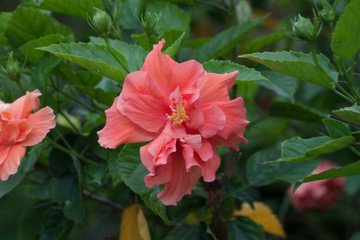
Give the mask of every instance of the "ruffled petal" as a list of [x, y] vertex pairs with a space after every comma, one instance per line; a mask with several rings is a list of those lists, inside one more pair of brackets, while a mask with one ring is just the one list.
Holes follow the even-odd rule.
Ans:
[[180, 88], [180, 92], [182, 93], [184, 97], [189, 103], [193, 103], [199, 96], [200, 91], [196, 83], [204, 77], [206, 73], [204, 70], [202, 65], [198, 62], [194, 60], [190, 60], [176, 65], [173, 69], [173, 77], [171, 80], [171, 91], [174, 91], [178, 87]]
[[32, 124], [32, 128], [31, 130], [27, 135], [25, 139], [21, 143], [21, 145], [26, 146], [32, 146], [39, 143], [40, 142], [45, 138], [48, 132], [56, 126], [55, 120], [55, 116], [52, 109], [49, 107], [45, 107], [33, 114], [30, 114], [28, 118], [28, 122]]
[[3, 138], [8, 142], [16, 142], [17, 137], [19, 136], [20, 132], [19, 126], [18, 126], [20, 122], [25, 121], [23, 120], [16, 120], [12, 121], [8, 121], [3, 124], [0, 132], [0, 136]]
[[126, 116], [134, 123], [140, 126], [145, 130], [151, 132], [158, 132], [162, 128], [163, 128], [168, 120], [166, 114], [171, 114], [169, 106], [165, 104], [156, 98], [152, 96], [139, 94], [133, 94], [129, 96], [127, 101], [124, 105], [124, 112]]
[[204, 115], [201, 109], [197, 108], [195, 108], [191, 113], [189, 119], [186, 123], [186, 126], [191, 129], [197, 129], [201, 127], [204, 123]]
[[246, 119], [246, 110], [244, 106], [244, 100], [240, 97], [228, 102], [218, 102], [214, 103], [225, 113], [226, 117], [226, 123], [224, 128], [217, 134], [220, 138], [227, 139], [237, 137], [239, 141], [243, 141], [241, 142], [247, 143], [247, 141], [243, 135], [245, 128], [249, 123]]
[[197, 134], [189, 134], [184, 137], [184, 139], [185, 143], [189, 145], [195, 150], [199, 150], [202, 144], [202, 142], [201, 135]]
[[167, 163], [167, 157], [172, 153], [176, 151], [176, 140], [163, 133], [158, 135], [153, 141], [146, 145], [141, 147], [140, 150], [141, 161], [150, 172], [154, 172], [153, 171], [154, 166], [162, 165]]
[[210, 103], [214, 101], [229, 101], [230, 99], [228, 92], [233, 85], [235, 81], [239, 71], [235, 71], [231, 73], [219, 74], [213, 73], [209, 73], [197, 84], [200, 89], [199, 104], [203, 104]]
[[19, 98], [12, 103], [11, 104], [12, 109], [14, 118], [17, 119], [21, 119], [25, 118], [29, 115], [31, 111], [38, 109], [40, 105], [40, 101], [38, 97], [42, 95], [41, 94], [39, 90], [35, 90], [31, 92], [26, 92], [26, 95]]
[[173, 74], [173, 69], [178, 63], [172, 59], [168, 55], [164, 55], [161, 51], [166, 41], [163, 39], [158, 44], [154, 45], [153, 49], [147, 56], [141, 69], [141, 70], [148, 72], [150, 78], [154, 80], [165, 95], [165, 96], [169, 96], [171, 92], [171, 81]]
[[224, 128], [227, 119], [224, 113], [218, 106], [214, 105], [211, 106], [202, 108], [202, 109], [204, 116], [204, 122], [202, 126], [198, 129], [201, 134], [204, 138], [209, 138], [217, 134], [220, 130]]
[[215, 180], [216, 176], [216, 172], [220, 166], [221, 160], [218, 154], [215, 149], [214, 147], [213, 149], [213, 157], [211, 158], [207, 161], [203, 161], [199, 158], [197, 157], [195, 158], [197, 163], [201, 168], [201, 171], [203, 179], [206, 182], [211, 182]]
[[98, 141], [101, 146], [107, 148], [115, 148], [122, 144], [127, 143], [145, 142], [153, 139], [157, 134], [146, 131], [139, 126], [132, 122], [125, 116], [121, 114], [117, 108], [117, 104], [118, 96], [114, 101], [113, 105], [109, 109], [105, 111], [106, 117], [106, 122], [105, 127], [101, 130], [97, 132], [99, 136], [99, 140]]
[[6, 158], [0, 166], [0, 180], [5, 181], [8, 179], [9, 175], [16, 173], [18, 169], [18, 167], [26, 152], [26, 147], [25, 147], [18, 145], [11, 145], [13, 146], [9, 146], [9, 149], [8, 154]]
[[186, 144], [181, 144], [182, 149], [182, 153], [185, 164], [185, 168], [188, 173], [190, 171], [192, 167], [197, 166], [199, 166], [198, 165], [194, 158], [194, 150], [190, 145]]
[[174, 126], [174, 124], [170, 121], [169, 120], [166, 124], [165, 128], [163, 129], [162, 133], [166, 134], [172, 138], [176, 139], [180, 138], [184, 138], [186, 135], [186, 128], [182, 126]]
[[0, 166], [5, 160], [5, 158], [6, 160], [10, 149], [12, 145], [8, 145], [2, 144], [0, 146]]
[[[199, 179], [201, 175], [201, 169], [195, 166], [191, 168], [189, 172], [186, 171], [185, 164], [180, 150], [178, 152], [171, 154], [168, 159], [168, 164], [164, 166], [164, 170], [161, 170], [164, 174], [161, 180], [164, 180], [156, 184], [166, 183], [164, 189], [156, 196], [161, 200], [163, 204], [168, 205], [176, 205], [178, 201], [182, 199], [185, 194], [190, 194], [193, 187]], [[145, 177], [145, 182], [149, 181], [149, 179]]]
[[167, 105], [169, 105], [170, 104], [168, 98], [165, 98], [158, 87], [155, 81], [150, 78], [147, 72], [143, 71], [137, 71], [131, 73], [126, 76], [121, 94], [120, 95], [120, 99], [122, 99], [118, 101], [118, 105], [117, 105], [120, 112], [123, 113], [122, 109], [122, 105], [127, 101], [130, 95], [134, 94], [138, 94], [149, 95], [161, 100], [165, 102], [167, 101]]
[[203, 138], [201, 146], [196, 152], [202, 161], [207, 161], [214, 156], [214, 151], [213, 147], [209, 141]]

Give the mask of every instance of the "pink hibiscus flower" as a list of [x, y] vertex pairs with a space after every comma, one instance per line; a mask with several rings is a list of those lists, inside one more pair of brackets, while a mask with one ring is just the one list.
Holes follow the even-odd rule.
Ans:
[[[329, 208], [333, 206], [339, 200], [340, 200], [343, 194], [344, 184], [345, 178], [342, 177], [340, 178], [327, 179], [309, 182], [302, 184], [293, 195], [290, 190], [290, 194], [292, 198], [292, 205], [296, 208], [302, 210], [321, 210]], [[327, 160], [323, 160], [318, 167], [311, 174], [317, 174], [330, 169], [340, 167]], [[292, 190], [292, 186], [290, 189]]]
[[4, 181], [8, 179], [9, 175], [16, 173], [19, 165], [24, 156], [26, 151], [26, 147], [35, 145], [42, 141], [50, 130], [55, 127], [55, 122], [54, 120], [55, 116], [52, 109], [48, 107], [43, 108], [35, 113], [31, 114], [32, 111], [39, 108], [40, 102], [38, 98], [41, 94], [39, 90], [36, 90], [32, 92], [26, 92], [26, 95], [21, 97], [12, 103], [8, 104], [0, 101], [0, 179]]
[[175, 205], [186, 194], [190, 194], [193, 187], [202, 175], [205, 182], [214, 182], [216, 172], [220, 165], [220, 157], [215, 150], [216, 146], [226, 145], [238, 150], [238, 141], [247, 142], [243, 135], [244, 129], [249, 123], [246, 119], [246, 111], [242, 97], [231, 101], [228, 92], [233, 85], [239, 71], [224, 74], [206, 73], [201, 64], [194, 60], [178, 63], [160, 52], [166, 41], [161, 40], [148, 55], [141, 70], [131, 73], [126, 76], [121, 94], [115, 99], [111, 108], [105, 111], [107, 119], [105, 127], [98, 132], [100, 145], [107, 148], [115, 148], [121, 144], [154, 140], [140, 149], [141, 161], [150, 172], [145, 178], [145, 185], [150, 188], [155, 185], [165, 184], [164, 189], [158, 194], [158, 198], [166, 205]]

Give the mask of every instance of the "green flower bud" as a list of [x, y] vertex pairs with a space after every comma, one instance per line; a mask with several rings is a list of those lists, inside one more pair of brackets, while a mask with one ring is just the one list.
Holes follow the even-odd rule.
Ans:
[[322, 0], [322, 4], [323, 8], [319, 13], [320, 17], [326, 22], [332, 22], [334, 20], [335, 16], [335, 12], [333, 8], [326, 0]]
[[100, 35], [105, 38], [107, 38], [110, 33], [111, 29], [112, 22], [110, 17], [107, 13], [100, 9], [94, 7], [93, 10], [93, 15], [91, 19], [88, 16], [88, 22], [91, 27]]
[[306, 18], [303, 17], [299, 14], [297, 19], [292, 20], [292, 30], [296, 37], [298, 37], [302, 39], [311, 41], [315, 39], [316, 37], [316, 31], [314, 30], [314, 26], [310, 20]]
[[153, 31], [154, 28], [161, 18], [162, 14], [159, 15], [155, 13], [156, 14], [153, 14], [149, 12], [148, 12], [141, 16], [140, 23], [145, 31], [146, 33], [150, 35]]
[[11, 52], [7, 62], [6, 71], [10, 80], [17, 82], [19, 82], [20, 81], [21, 71], [16, 59], [13, 56], [13, 52]]

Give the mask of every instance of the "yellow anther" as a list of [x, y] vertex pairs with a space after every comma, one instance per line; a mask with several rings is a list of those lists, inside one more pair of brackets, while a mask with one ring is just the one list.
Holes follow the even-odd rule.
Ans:
[[175, 126], [180, 125], [184, 122], [186, 122], [187, 118], [185, 109], [181, 105], [177, 105], [176, 108], [177, 109], [172, 109], [173, 111], [172, 115], [166, 114], [165, 114], [169, 120], [173, 120], [173, 125]]

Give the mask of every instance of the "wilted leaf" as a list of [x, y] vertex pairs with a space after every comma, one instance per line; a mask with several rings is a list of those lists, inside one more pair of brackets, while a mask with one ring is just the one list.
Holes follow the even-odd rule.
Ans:
[[149, 240], [151, 239], [149, 230], [147, 222], [140, 205], [136, 203], [135, 203], [124, 210], [122, 217], [120, 233], [120, 240]]
[[241, 209], [242, 210], [234, 210], [233, 216], [244, 216], [248, 217], [254, 221], [262, 226], [265, 232], [284, 238], [286, 238], [286, 234], [285, 233], [282, 225], [279, 220], [276, 216], [268, 206], [261, 202], [254, 202], [254, 209], [252, 209], [250, 205], [247, 203], [243, 203]]

